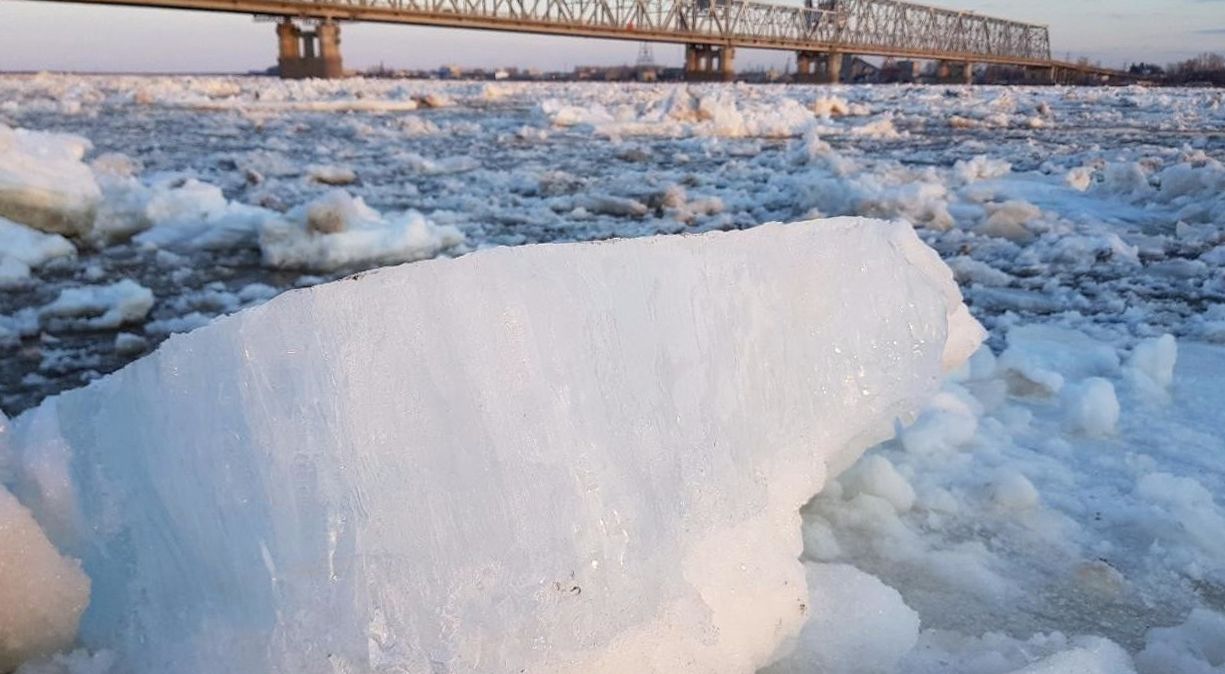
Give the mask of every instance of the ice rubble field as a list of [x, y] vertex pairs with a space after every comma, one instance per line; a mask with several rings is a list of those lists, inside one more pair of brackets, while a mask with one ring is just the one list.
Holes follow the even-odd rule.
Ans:
[[[807, 624], [795, 638], [743, 626], [740, 644], [718, 658], [734, 672], [765, 663], [765, 643], [785, 642], [769, 672], [1225, 672], [1225, 416], [1225, 244], [1225, 94], [1208, 90], [546, 85], [352, 81], [301, 84], [242, 78], [95, 78], [42, 75], [0, 80], [0, 410], [16, 413], [147, 353], [164, 338], [280, 294], [375, 266], [508, 245], [745, 228], [769, 221], [856, 215], [907, 220], [952, 269], [971, 310], [989, 331], [987, 345], [945, 381], [913, 423], [828, 484], [802, 511]], [[69, 545], [57, 493], [60, 464], [12, 448], [0, 452], [0, 480], [22, 500], [0, 499], [1, 524], [27, 557], [0, 554], [0, 590], [23, 599], [0, 609], [0, 640], [27, 654], [69, 647], [90, 589], [71, 557], [97, 568], [98, 549]], [[96, 581], [79, 649], [27, 664], [22, 673], [113, 670], [132, 653], [115, 634], [99, 637], [106, 612], [121, 609]], [[374, 670], [413, 649], [387, 625], [401, 616], [373, 618], [344, 648]], [[149, 661], [186, 647], [167, 622]], [[16, 423], [17, 429], [54, 429], [46, 407]], [[439, 375], [459, 367], [443, 351], [428, 366]], [[11, 569], [46, 569], [28, 583]], [[891, 290], [863, 287], [864, 302]], [[474, 653], [442, 651], [442, 663]], [[782, 264], [763, 253], [763, 268]]]

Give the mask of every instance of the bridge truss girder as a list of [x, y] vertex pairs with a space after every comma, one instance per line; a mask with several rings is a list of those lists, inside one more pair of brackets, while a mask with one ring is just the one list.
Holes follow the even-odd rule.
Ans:
[[180, 8], [309, 18], [400, 23], [650, 41], [818, 52], [832, 52], [1023, 65], [1043, 65], [1051, 61], [1047, 27], [894, 0], [824, 0], [816, 6], [804, 7], [743, 0], [74, 0], [85, 3]]

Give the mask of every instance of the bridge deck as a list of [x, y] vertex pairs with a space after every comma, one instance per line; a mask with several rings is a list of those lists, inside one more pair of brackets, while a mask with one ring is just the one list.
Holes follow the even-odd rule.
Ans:
[[821, 0], [812, 8], [736, 0], [70, 0], [90, 4], [125, 5], [374, 22], [397, 23], [641, 41], [721, 45], [750, 48], [843, 53], [1028, 66], [1074, 66], [1051, 61], [1048, 29], [1042, 26], [895, 0]]

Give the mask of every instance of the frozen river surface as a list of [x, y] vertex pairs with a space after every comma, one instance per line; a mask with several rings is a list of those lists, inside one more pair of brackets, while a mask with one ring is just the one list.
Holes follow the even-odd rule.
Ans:
[[62, 390], [76, 388], [151, 351], [162, 339], [280, 294], [378, 266], [499, 246], [745, 228], [768, 222], [848, 215], [906, 220], [951, 267], [972, 311], [989, 331], [987, 345], [912, 425], [832, 483], [803, 512], [808, 581], [835, 596], [778, 671], [883, 672], [1136, 671], [1225, 672], [1225, 507], [1225, 349], [1225, 91], [1127, 88], [859, 87], [452, 83], [403, 81], [289, 83], [260, 78], [0, 77], [0, 192], [47, 184], [64, 204], [90, 203], [93, 226], [77, 229], [66, 205], [66, 240], [0, 220], [0, 409], [15, 414]]
[[[501, 84], [359, 81], [301, 84], [258, 78], [105, 78], [42, 76], [0, 79], [0, 124], [87, 137], [110, 229], [74, 252], [45, 262], [34, 283], [10, 282], [0, 304], [0, 339], [32, 329], [28, 311], [48, 305], [65, 288], [131, 279], [154, 293], [148, 313], [113, 330], [77, 331], [69, 320], [36, 326], [44, 338], [21, 348], [0, 367], [0, 406], [12, 413], [122, 365], [145, 349], [114, 349], [117, 331], [133, 332], [153, 347], [160, 339], [294, 286], [309, 285], [383, 263], [494, 246], [738, 228], [818, 216], [859, 215], [910, 220], [955, 268], [978, 315], [990, 322], [1075, 311], [1127, 334], [1221, 334], [1225, 316], [1202, 314], [1223, 296], [1217, 234], [1222, 217], [1220, 160], [1225, 154], [1225, 107], [1221, 92], [1125, 89], [882, 87], [705, 87], [578, 84]], [[261, 221], [324, 198], [344, 207], [341, 189], [376, 210], [369, 235], [322, 250], [261, 231]], [[225, 224], [225, 235], [202, 235], [203, 221]]]

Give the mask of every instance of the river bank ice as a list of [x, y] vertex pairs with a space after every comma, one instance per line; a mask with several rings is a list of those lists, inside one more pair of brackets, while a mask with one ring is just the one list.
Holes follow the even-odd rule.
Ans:
[[[98, 191], [91, 233], [63, 236], [0, 220], [0, 408], [15, 413], [123, 365], [174, 333], [205, 326], [215, 317], [378, 264], [508, 245], [734, 229], [821, 216], [854, 215], [905, 219], [948, 263], [973, 314], [989, 331], [986, 349], [947, 382], [914, 424], [829, 485], [804, 511], [804, 557], [809, 583], [834, 598], [853, 591], [862, 611], [837, 601], [808, 604], [812, 626], [776, 671], [1078, 671], [1199, 672], [1222, 668], [1223, 556], [1211, 533], [1220, 523], [1225, 429], [1218, 414], [1225, 322], [1225, 94], [1210, 90], [1032, 88], [607, 85], [363, 81], [284, 83], [258, 78], [39, 77], [0, 77], [0, 123], [7, 127], [9, 166], [31, 162], [30, 129], [49, 132], [46, 173], [92, 177]], [[103, 329], [117, 304], [99, 305], [64, 322], [45, 309], [69, 289], [92, 294], [127, 278], [154, 297], [144, 317]], [[323, 244], [338, 221], [356, 246]], [[820, 639], [835, 624], [849, 640]]]

